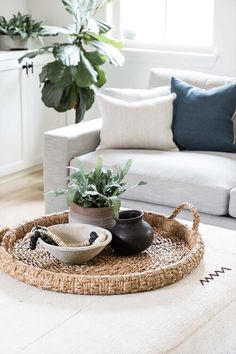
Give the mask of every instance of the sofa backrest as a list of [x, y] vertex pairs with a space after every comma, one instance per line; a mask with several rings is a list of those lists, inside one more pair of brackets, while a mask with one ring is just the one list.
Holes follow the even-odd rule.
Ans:
[[[236, 84], [236, 77], [229, 77], [219, 76], [208, 74], [192, 71], [162, 68], [153, 68], [150, 73], [149, 88], [151, 88], [163, 86], [170, 85], [170, 81], [172, 76], [174, 76], [192, 85], [206, 90], [211, 88], [216, 87], [235, 82]], [[236, 143], [236, 111], [233, 118], [234, 124], [235, 141]]]

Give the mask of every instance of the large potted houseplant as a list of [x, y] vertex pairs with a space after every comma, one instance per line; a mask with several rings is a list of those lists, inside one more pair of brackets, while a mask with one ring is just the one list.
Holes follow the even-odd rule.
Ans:
[[47, 107], [51, 107], [60, 113], [71, 109], [75, 109], [75, 122], [78, 123], [83, 119], [85, 113], [93, 104], [96, 90], [104, 85], [106, 81], [105, 73], [100, 67], [107, 62], [120, 67], [124, 62], [124, 58], [120, 51], [122, 44], [107, 37], [106, 34], [112, 28], [105, 23], [94, 19], [95, 14], [108, 0], [61, 0], [66, 10], [71, 14], [73, 19], [73, 24], [66, 27], [44, 26], [44, 35], [53, 35], [62, 34], [67, 35], [68, 41], [53, 44], [30, 52], [19, 59], [19, 63], [25, 58], [32, 58], [47, 53], [51, 53], [53, 57], [53, 61], [43, 66], [40, 76], [40, 81], [42, 85], [42, 100]]
[[[54, 192], [56, 196], [64, 194], [67, 196], [67, 203], [70, 208], [69, 217], [69, 222], [77, 222], [95, 225], [111, 229], [115, 223], [114, 218], [118, 219], [121, 202], [119, 196], [127, 190], [124, 178], [127, 174], [133, 162], [129, 159], [123, 167], [116, 167], [115, 170], [102, 168], [103, 160], [102, 156], [99, 156], [97, 160], [96, 167], [87, 172], [85, 172], [83, 165], [77, 158], [79, 168], [72, 168], [73, 171], [68, 179], [68, 183], [67, 187], [58, 189]], [[141, 181], [132, 187], [146, 184], [145, 182]]]
[[32, 19], [31, 15], [26, 14], [22, 14], [19, 12], [15, 15], [14, 15], [8, 22], [4, 16], [0, 16], [0, 50], [16, 50], [31, 49], [32, 44], [31, 41], [32, 39], [39, 38], [44, 35], [43, 30], [42, 23]]

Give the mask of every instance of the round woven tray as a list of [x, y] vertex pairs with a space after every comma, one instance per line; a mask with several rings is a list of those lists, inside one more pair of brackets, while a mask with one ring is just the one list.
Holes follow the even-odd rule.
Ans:
[[[29, 249], [29, 233], [33, 227], [37, 225], [47, 226], [68, 222], [68, 212], [45, 216], [22, 224], [11, 230], [4, 229], [0, 234], [0, 268], [12, 276], [24, 282], [44, 289], [68, 293], [81, 294], [107, 295], [131, 293], [153, 290], [175, 282], [189, 274], [199, 265], [204, 253], [204, 244], [198, 231], [199, 221], [199, 215], [196, 209], [188, 203], [182, 203], [169, 218], [152, 212], [144, 212], [144, 219], [151, 224], [154, 229], [154, 241], [147, 251], [135, 256], [127, 257], [118, 257], [113, 255], [112, 250], [108, 247], [86, 265], [67, 265], [57, 260], [41, 247], [39, 246], [33, 251]], [[193, 225], [192, 230], [174, 219], [183, 208], [188, 208], [192, 211], [193, 219]]]

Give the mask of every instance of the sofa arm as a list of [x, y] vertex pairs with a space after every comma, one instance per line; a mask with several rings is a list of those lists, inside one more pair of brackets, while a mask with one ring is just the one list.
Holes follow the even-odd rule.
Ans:
[[67, 209], [67, 206], [65, 196], [56, 197], [51, 194], [48, 194], [47, 192], [66, 185], [66, 178], [68, 175], [68, 167], [72, 158], [94, 151], [99, 144], [100, 138], [100, 131], [102, 122], [101, 118], [49, 131], [44, 134], [44, 181], [45, 203], [45, 209], [46, 213], [58, 212]]
[[230, 197], [229, 210], [229, 215], [233, 217], [234, 218], [236, 218], [236, 187], [232, 189], [230, 193]]

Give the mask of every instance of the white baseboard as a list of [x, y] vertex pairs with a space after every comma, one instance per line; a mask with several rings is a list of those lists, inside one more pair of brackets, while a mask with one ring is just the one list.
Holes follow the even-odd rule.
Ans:
[[39, 171], [43, 169], [43, 165], [41, 164], [34, 166], [23, 170], [18, 172], [14, 173], [1, 177], [0, 178], [0, 184], [1, 184], [12, 181], [19, 178], [24, 177], [33, 173]]

